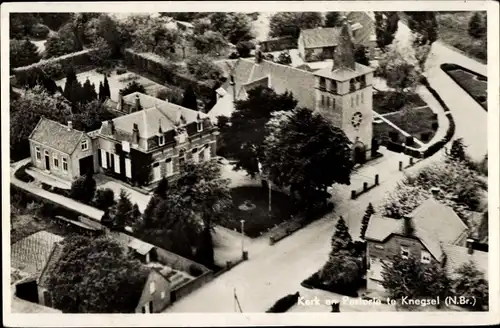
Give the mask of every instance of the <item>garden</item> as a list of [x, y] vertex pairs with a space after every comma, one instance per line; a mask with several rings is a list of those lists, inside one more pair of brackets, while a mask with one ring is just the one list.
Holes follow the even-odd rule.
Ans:
[[457, 65], [451, 64], [444, 64], [440, 66], [453, 80], [473, 98], [487, 111], [487, 78], [484, 76], [473, 72], [467, 69]]
[[244, 186], [231, 189], [231, 195], [233, 200], [233, 204], [226, 219], [220, 224], [225, 227], [234, 230], [240, 231], [241, 227], [241, 220], [245, 220], [244, 227], [244, 233], [249, 237], [254, 238], [259, 236], [275, 226], [290, 219], [295, 213], [292, 199], [286, 194], [276, 191], [272, 191], [271, 196], [271, 216], [268, 211], [269, 201], [268, 188], [249, 186]]

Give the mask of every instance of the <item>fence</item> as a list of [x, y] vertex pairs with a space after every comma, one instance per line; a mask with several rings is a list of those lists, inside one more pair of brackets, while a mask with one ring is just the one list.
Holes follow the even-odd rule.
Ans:
[[355, 199], [361, 195], [367, 192], [375, 187], [379, 185], [379, 176], [377, 173], [374, 178], [374, 184], [372, 185], [368, 185], [368, 182], [363, 182], [363, 189], [359, 191], [357, 190], [351, 190], [351, 199]]
[[209, 271], [194, 279], [189, 281], [175, 289], [171, 291], [171, 298], [172, 302], [178, 301], [180, 299], [209, 282], [213, 280], [214, 276], [212, 271]]

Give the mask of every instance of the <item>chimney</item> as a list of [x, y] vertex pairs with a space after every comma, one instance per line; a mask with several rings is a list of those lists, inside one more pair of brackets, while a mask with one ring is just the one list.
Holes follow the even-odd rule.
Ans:
[[70, 131], [73, 129], [72, 121], [68, 121], [67, 126], [67, 130]]
[[141, 107], [139, 94], [136, 94], [135, 99], [135, 111], [139, 111]]
[[102, 122], [101, 133], [108, 135], [110, 134], [109, 127], [109, 121], [104, 121]]
[[412, 219], [410, 215], [405, 215], [403, 216], [404, 224], [404, 235], [410, 236], [413, 235], [414, 228], [413, 225]]
[[140, 143], [139, 142], [139, 131], [138, 126], [135, 122], [133, 125], [132, 136], [132, 142], [136, 144]]
[[114, 121], [113, 120], [109, 120], [109, 124], [110, 132], [111, 135], [114, 135], [115, 131]]
[[474, 240], [470, 238], [469, 237], [466, 241], [466, 246], [468, 250], [468, 253], [469, 255], [473, 254], [474, 249], [473, 251]]
[[432, 195], [435, 199], [437, 199], [439, 194], [440, 194], [440, 189], [436, 187], [432, 187], [430, 190]]
[[118, 111], [122, 111], [123, 109], [123, 102], [124, 104], [123, 95], [123, 91], [121, 90], [119, 90], [118, 96], [118, 100], [117, 109]]
[[255, 62], [256, 64], [260, 64], [262, 62], [263, 56], [261, 49], [260, 51], [260, 46], [258, 45], [256, 45], [255, 54]]

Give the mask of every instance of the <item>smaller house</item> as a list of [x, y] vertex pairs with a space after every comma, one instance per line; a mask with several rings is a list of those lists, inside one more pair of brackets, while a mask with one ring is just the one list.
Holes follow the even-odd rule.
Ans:
[[90, 137], [84, 132], [74, 129], [70, 120], [67, 125], [65, 125], [42, 117], [29, 137], [31, 161], [34, 167], [65, 180], [71, 181], [89, 172], [93, 173], [94, 169], [93, 143]]
[[[306, 62], [322, 61], [328, 59], [333, 59], [334, 52], [339, 42], [340, 33], [341, 27], [332, 27], [330, 28], [323, 28], [307, 29], [301, 30], [298, 41], [298, 46], [300, 57]], [[376, 42], [374, 20], [368, 12], [348, 12], [346, 17], [351, 26], [352, 36], [354, 44], [359, 45], [364, 45], [372, 56]]]
[[421, 259], [422, 263], [438, 262], [442, 265], [450, 275], [454, 275], [454, 270], [464, 263], [471, 260], [475, 262], [482, 271], [487, 275], [487, 253], [473, 250], [473, 241], [468, 239], [469, 233], [468, 228], [452, 209], [433, 198], [430, 198], [417, 207], [412, 213], [399, 220], [375, 215], [371, 217], [366, 233], [368, 270], [367, 275], [367, 291], [383, 292], [382, 281], [382, 262], [390, 262], [394, 256], [399, 254], [403, 257], [414, 256]]

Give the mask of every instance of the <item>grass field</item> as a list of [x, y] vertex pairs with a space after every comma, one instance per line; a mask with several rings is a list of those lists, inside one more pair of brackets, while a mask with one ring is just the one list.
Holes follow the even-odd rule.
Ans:
[[483, 81], [479, 79], [479, 77], [471, 73], [459, 69], [447, 71], [447, 73], [451, 75], [458, 84], [464, 89], [486, 109], [487, 109], [487, 81]]
[[439, 38], [444, 42], [464, 52], [468, 55], [485, 63], [487, 59], [487, 45], [486, 38], [479, 40], [472, 38], [468, 33], [469, 22], [473, 12], [447, 12], [445, 13], [437, 13], [438, 28]]
[[[231, 188], [231, 194], [234, 204], [227, 220], [221, 224], [227, 228], [240, 231], [241, 227], [240, 220], [245, 219], [244, 231], [246, 235], [252, 238], [260, 236], [261, 232], [265, 232], [269, 229], [280, 223], [289, 219], [293, 212], [293, 204], [289, 196], [280, 192], [272, 191], [271, 199], [272, 201], [272, 215], [269, 217], [268, 206], [268, 190], [261, 187], [250, 186]], [[247, 199], [256, 206], [255, 209], [244, 211], [239, 208]]]

